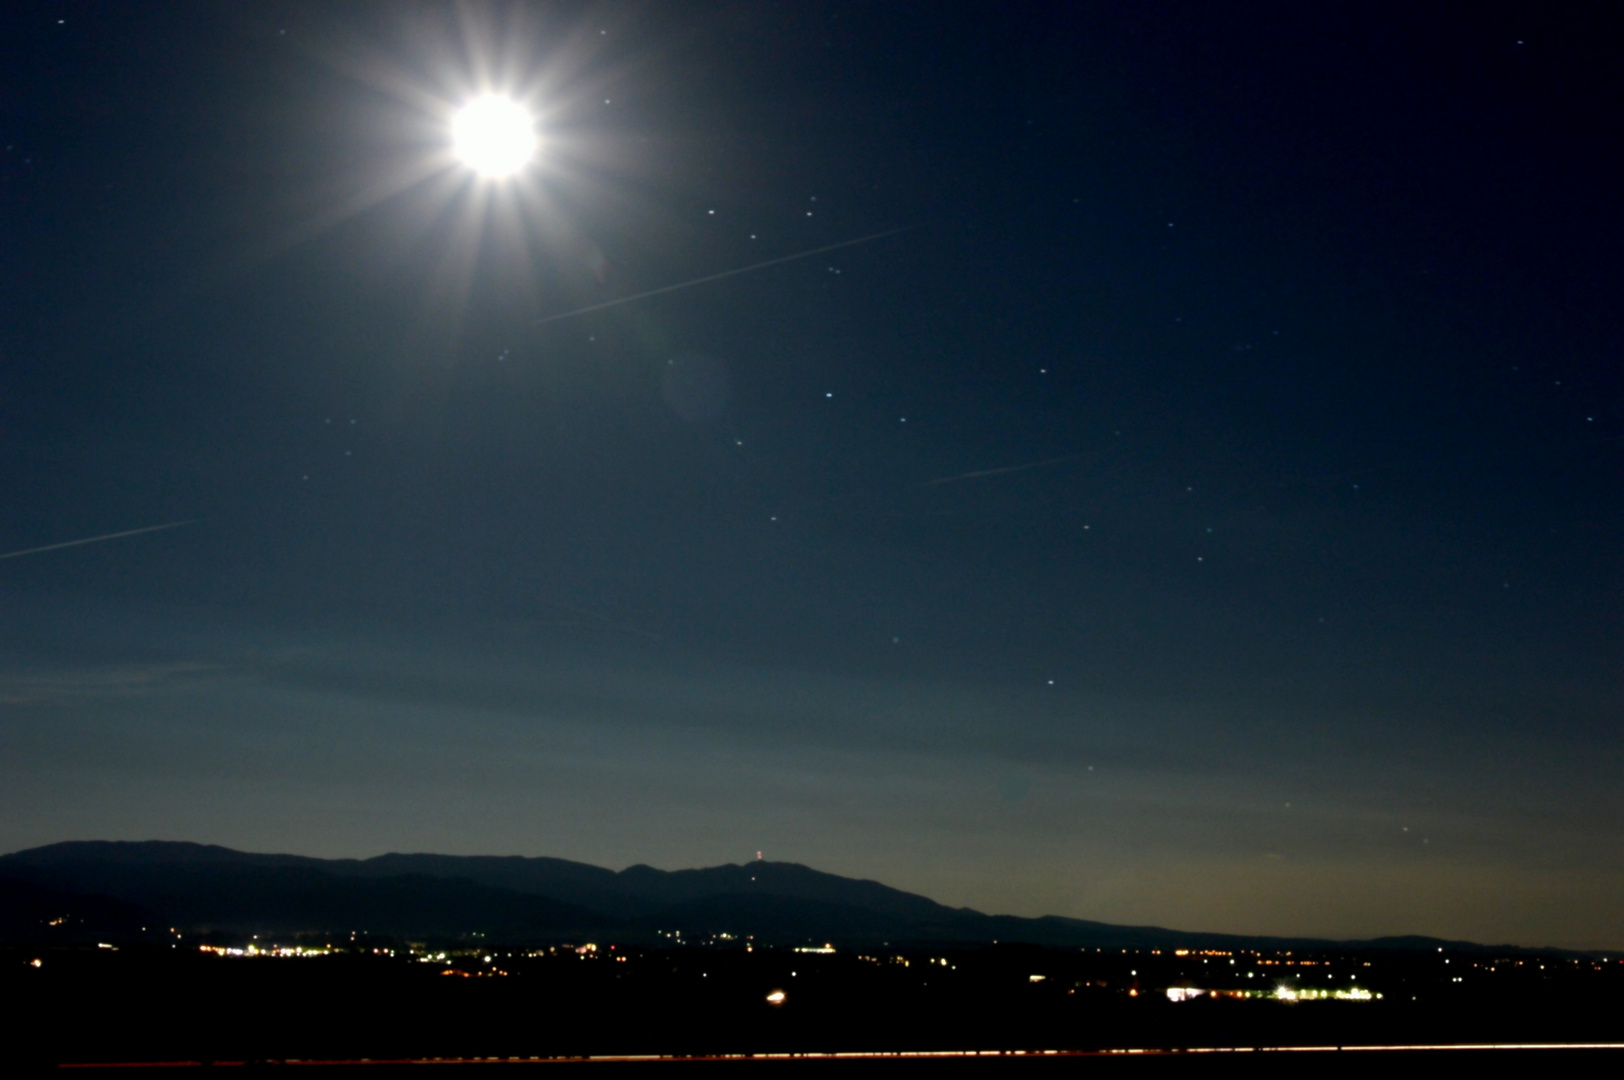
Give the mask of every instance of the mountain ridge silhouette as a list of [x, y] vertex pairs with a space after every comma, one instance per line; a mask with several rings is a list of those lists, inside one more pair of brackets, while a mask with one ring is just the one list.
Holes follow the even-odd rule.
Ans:
[[466, 937], [508, 942], [601, 938], [659, 943], [678, 933], [688, 942], [724, 934], [765, 944], [920, 944], [969, 946], [1001, 942], [1075, 948], [1143, 949], [1438, 948], [1479, 951], [1484, 945], [1416, 936], [1348, 942], [1296, 937], [1240, 935], [1111, 924], [1058, 916], [1031, 918], [956, 908], [875, 881], [843, 877], [794, 863], [764, 861], [671, 871], [640, 864], [618, 871], [554, 857], [484, 856], [390, 853], [366, 859], [332, 859], [254, 852], [181, 841], [68, 841], [0, 855], [0, 925], [14, 938], [31, 925], [38, 931], [48, 894], [58, 908], [121, 913], [116, 923], [127, 930], [133, 911], [149, 913], [152, 923], [199, 933], [348, 933]]

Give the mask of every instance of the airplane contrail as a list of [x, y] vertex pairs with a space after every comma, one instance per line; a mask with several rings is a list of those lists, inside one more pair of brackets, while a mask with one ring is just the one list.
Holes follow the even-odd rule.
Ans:
[[1011, 466], [973, 471], [957, 475], [930, 480], [923, 486], [935, 486], [960, 481], [980, 478], [1034, 469], [1068, 460], [1079, 455], [1069, 454], [1040, 461]]
[[691, 287], [810, 257], [827, 252], [866, 243], [906, 231], [906, 226], [885, 231], [793, 254], [624, 297], [606, 301], [536, 320], [533, 324], [537, 326]]
[[175, 528], [195, 523], [201, 519], [190, 519], [175, 522], [123, 531], [53, 544], [6, 553], [0, 553], [0, 560], [11, 559], [66, 548]]

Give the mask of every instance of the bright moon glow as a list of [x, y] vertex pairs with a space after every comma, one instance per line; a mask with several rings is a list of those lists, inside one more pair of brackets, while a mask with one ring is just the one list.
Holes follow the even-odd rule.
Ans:
[[458, 158], [484, 177], [498, 177], [509, 175], [519, 170], [530, 160], [537, 143], [530, 115], [522, 106], [508, 99], [494, 96], [476, 99], [461, 110], [452, 121], [453, 145]]

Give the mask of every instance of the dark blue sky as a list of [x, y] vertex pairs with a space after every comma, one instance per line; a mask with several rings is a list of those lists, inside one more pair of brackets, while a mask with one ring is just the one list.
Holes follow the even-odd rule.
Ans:
[[[764, 853], [990, 910], [1275, 933], [1434, 933], [1524, 942], [1624, 946], [1621, 804], [1621, 225], [1617, 184], [1624, 88], [1602, 4], [747, 4], [653, 5], [9, 4], [0, 16], [0, 545], [6, 552], [191, 518], [182, 528], [0, 561], [0, 849], [75, 838], [172, 838], [334, 856], [408, 850], [550, 854], [612, 865], [711, 865]], [[481, 182], [447, 156], [449, 114], [482, 86], [521, 97], [540, 114], [541, 154], [519, 178]], [[891, 229], [870, 242], [553, 322], [549, 316]]]

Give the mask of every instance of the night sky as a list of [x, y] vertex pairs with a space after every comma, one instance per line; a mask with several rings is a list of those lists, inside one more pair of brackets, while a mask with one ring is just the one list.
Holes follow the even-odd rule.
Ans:
[[[1624, 947], [1624, 333], [1623, 71], [1613, 5], [1363, 2], [928, 4], [745, 1], [655, 4], [6, 3], [0, 11], [0, 554], [189, 520], [174, 528], [0, 560], [0, 850], [70, 839], [177, 839], [334, 857], [410, 851], [542, 855], [677, 869], [764, 857], [882, 881], [958, 906], [1219, 931], [1361, 936], [1413, 932], [1528, 944]], [[533, 111], [540, 149], [518, 175], [483, 179], [450, 154], [452, 114], [481, 93], [507, 94]], [[609, 302], [867, 236], [864, 242], [620, 304]]]

